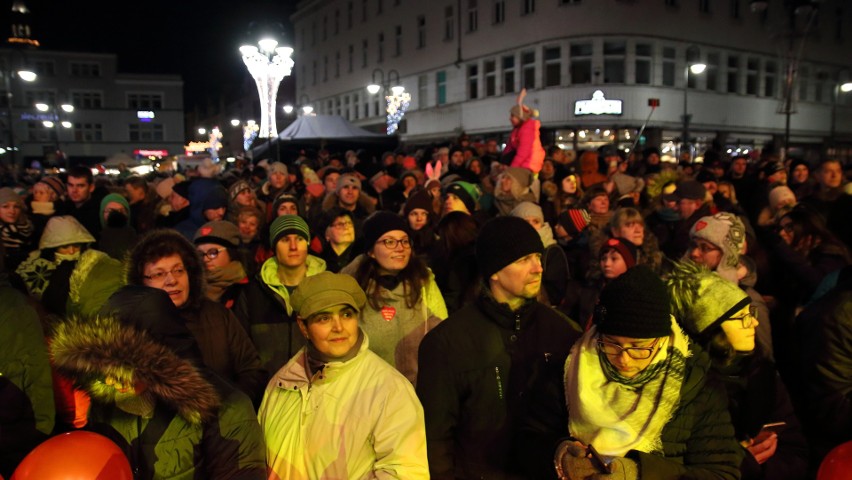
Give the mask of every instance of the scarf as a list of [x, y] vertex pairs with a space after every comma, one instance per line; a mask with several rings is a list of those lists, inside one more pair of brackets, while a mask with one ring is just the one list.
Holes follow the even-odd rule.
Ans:
[[32, 213], [38, 215], [51, 216], [55, 213], [54, 202], [42, 202], [32, 201], [31, 204]]
[[359, 327], [358, 334], [358, 339], [351, 349], [342, 357], [337, 358], [331, 357], [321, 352], [308, 340], [306, 347], [307, 372], [309, 380], [315, 374], [321, 373], [327, 364], [333, 362], [345, 362], [355, 357], [359, 352], [365, 336]]
[[593, 444], [600, 454], [623, 457], [630, 449], [649, 453], [662, 452], [661, 432], [678, 407], [685, 370], [685, 360], [689, 355], [689, 340], [672, 317], [672, 336], [660, 339], [660, 347], [651, 363], [634, 378], [625, 378], [613, 367], [605, 355], [597, 350], [597, 329], [593, 326], [573, 347], [566, 362], [565, 377], [566, 396], [569, 414], [569, 433], [585, 444]]
[[207, 284], [205, 294], [210, 300], [217, 302], [219, 301], [227, 288], [245, 278], [246, 274], [241, 263], [237, 261], [232, 261], [224, 267], [207, 271]]

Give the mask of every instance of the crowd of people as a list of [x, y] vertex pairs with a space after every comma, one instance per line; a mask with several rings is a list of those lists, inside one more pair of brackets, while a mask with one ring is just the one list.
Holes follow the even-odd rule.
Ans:
[[732, 157], [707, 150], [703, 163], [663, 163], [655, 147], [628, 155], [611, 145], [577, 155], [540, 143], [536, 112], [523, 104], [523, 93], [511, 111], [513, 133], [502, 151], [495, 139], [461, 137], [445, 144], [372, 156], [367, 152], [304, 152], [280, 162], [267, 160], [222, 171], [212, 162], [175, 174], [105, 177], [79, 165], [60, 175], [27, 176], [0, 189], [0, 330], [0, 474], [8, 478], [28, 452], [52, 435], [84, 428], [105, 435], [123, 449], [137, 478], [472, 478], [655, 479], [682, 478], [807, 479], [830, 449], [852, 439], [852, 266], [852, 193], [839, 160], [783, 160], [771, 154]]

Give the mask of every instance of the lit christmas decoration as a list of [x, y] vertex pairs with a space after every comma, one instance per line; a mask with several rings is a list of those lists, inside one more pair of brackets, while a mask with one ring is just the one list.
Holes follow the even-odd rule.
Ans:
[[223, 135], [216, 125], [211, 131], [209, 137], [209, 147], [208, 149], [211, 155], [211, 159], [215, 162], [218, 162], [218, 152], [222, 145], [220, 141]]
[[393, 87], [391, 95], [386, 96], [387, 104], [387, 134], [391, 135], [398, 129], [398, 125], [408, 108], [411, 100], [411, 95], [407, 92], [405, 92], [403, 87]]
[[240, 47], [242, 58], [249, 72], [255, 80], [260, 100], [261, 112], [261, 120], [259, 136], [266, 138], [277, 136], [277, 130], [275, 117], [276, 111], [275, 107], [278, 88], [283, 78], [290, 75], [295, 62], [290, 57], [294, 50], [289, 47], [277, 47], [277, 41], [269, 39], [264, 39], [257, 43], [261, 46], [248, 45]]
[[250, 120], [247, 124], [243, 126], [243, 141], [244, 139], [243, 148], [244, 151], [248, 151], [250, 147], [253, 142], [258, 136], [259, 127], [254, 120]]

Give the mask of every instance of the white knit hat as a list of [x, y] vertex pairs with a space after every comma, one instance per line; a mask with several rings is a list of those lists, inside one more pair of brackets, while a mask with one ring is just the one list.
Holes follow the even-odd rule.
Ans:
[[745, 228], [743, 223], [736, 215], [726, 212], [721, 212], [711, 216], [702, 217], [691, 228], [689, 234], [690, 238], [701, 238], [709, 242], [722, 250], [721, 262], [715, 271], [723, 278], [734, 283], [738, 283], [737, 272], [740, 254], [745, 242]]

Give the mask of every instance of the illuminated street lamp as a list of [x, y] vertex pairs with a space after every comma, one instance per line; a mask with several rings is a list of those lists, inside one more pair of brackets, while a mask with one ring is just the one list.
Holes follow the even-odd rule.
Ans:
[[[13, 109], [13, 100], [12, 79], [17, 78], [25, 82], [33, 82], [38, 79], [36, 73], [24, 67], [15, 69], [11, 66], [12, 60], [10, 56], [6, 57], [2, 69], [6, 93], [7, 120], [8, 144], [6, 149], [10, 154], [10, 165], [15, 165], [16, 161], [15, 154], [17, 148], [15, 147], [13, 121], [14, 116]], [[9, 50], [13, 52], [23, 55], [19, 50]]]
[[261, 120], [259, 136], [265, 138], [277, 137], [276, 116], [276, 101], [279, 84], [285, 77], [290, 75], [295, 62], [290, 58], [293, 52], [292, 48], [288, 46], [279, 46], [277, 41], [269, 37], [263, 37], [256, 45], [245, 45], [240, 47], [243, 61], [256, 83], [260, 100], [261, 112]]
[[293, 112], [294, 108], [292, 105], [288, 104], [287, 104], [283, 106], [283, 110], [285, 114], [289, 115]]
[[235, 127], [239, 126], [241, 122], [240, 121], [239, 119], [232, 119], [231, 121], [230, 119], [230, 124], [234, 127]]
[[60, 135], [61, 133], [60, 126], [65, 129], [71, 129], [74, 125], [70, 121], [61, 119], [59, 114], [60, 110], [67, 114], [73, 113], [75, 109], [73, 105], [66, 103], [59, 105], [40, 102], [34, 105], [39, 112], [49, 112], [48, 119], [42, 121], [42, 125], [48, 129], [55, 129], [55, 148], [57, 161], [64, 156], [61, 150], [60, 143]]
[[706, 65], [700, 61], [700, 52], [696, 46], [689, 46], [686, 51], [686, 62], [684, 67], [683, 106], [683, 115], [682, 120], [683, 124], [682, 137], [682, 152], [690, 152], [690, 159], [693, 158], [689, 128], [691, 117], [688, 110], [688, 100], [689, 76], [690, 72], [695, 75], [702, 74], [706, 69]]
[[207, 132], [206, 128], [201, 127], [197, 129], [198, 134], [201, 135], [205, 135]]

